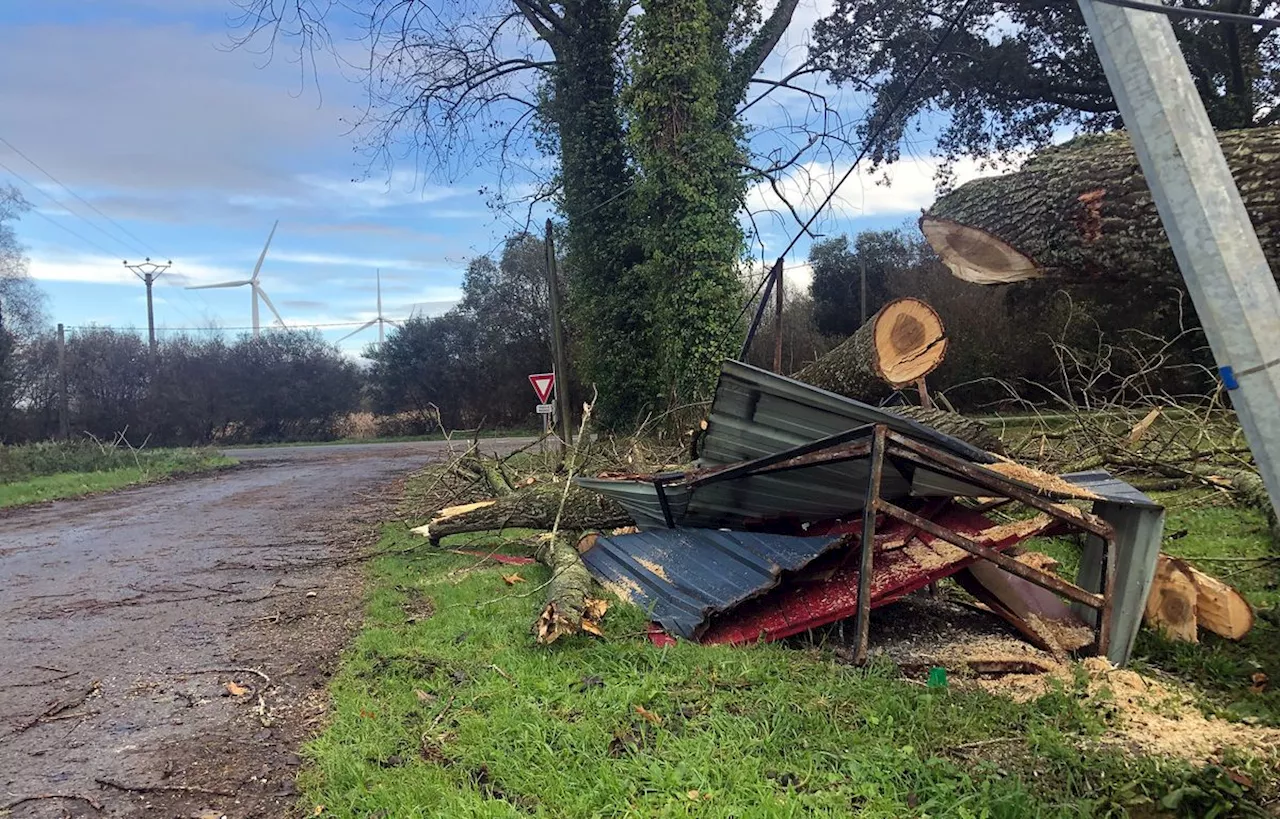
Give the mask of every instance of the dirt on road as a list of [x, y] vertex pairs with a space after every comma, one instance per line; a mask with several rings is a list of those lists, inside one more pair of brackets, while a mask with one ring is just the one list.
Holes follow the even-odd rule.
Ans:
[[[111, 816], [192, 817], [280, 817], [295, 809], [299, 745], [322, 725], [327, 704], [325, 686], [361, 616], [361, 561], [398, 497], [398, 480], [446, 452], [443, 443], [420, 443], [259, 449], [234, 452], [243, 466], [213, 475], [6, 513], [0, 517], [0, 813], [8, 806], [15, 817]], [[501, 452], [524, 442], [492, 441], [488, 446]]]

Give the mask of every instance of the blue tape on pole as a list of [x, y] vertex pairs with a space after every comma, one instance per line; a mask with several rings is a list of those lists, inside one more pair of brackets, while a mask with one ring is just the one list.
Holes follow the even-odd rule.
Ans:
[[1219, 368], [1221, 378], [1225, 387], [1229, 390], [1234, 390], [1240, 387], [1236, 379], [1234, 371], [1231, 366], [1223, 366]]

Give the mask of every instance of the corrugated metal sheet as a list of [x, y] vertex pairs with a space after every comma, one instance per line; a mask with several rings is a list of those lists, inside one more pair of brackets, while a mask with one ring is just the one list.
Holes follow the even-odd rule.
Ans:
[[702, 445], [702, 462], [707, 465], [729, 464], [776, 452], [865, 424], [879, 424], [977, 463], [991, 463], [996, 460], [993, 455], [929, 427], [872, 406], [736, 361], [724, 361]]
[[[1127, 664], [1140, 627], [1162, 544], [1165, 512], [1161, 506], [1104, 501], [1095, 503], [1092, 511], [1114, 527], [1116, 540], [1116, 579], [1112, 605], [1112, 627], [1108, 658], [1118, 666]], [[1075, 584], [1090, 591], [1101, 592], [1102, 541], [1091, 534], [1087, 539]], [[1077, 604], [1073, 609], [1090, 624], [1097, 623], [1097, 612]]]
[[1064, 479], [1082, 488], [1089, 490], [1111, 502], [1124, 505], [1144, 506], [1155, 509], [1164, 508], [1133, 486], [1103, 470], [1094, 470], [1061, 475]]
[[844, 541], [843, 537], [806, 537], [685, 529], [663, 529], [612, 537], [601, 536], [582, 557], [589, 571], [606, 587], [619, 596], [650, 612], [650, 617], [670, 633], [689, 638], [697, 637], [712, 614], [724, 611], [777, 585], [782, 574], [800, 569]]

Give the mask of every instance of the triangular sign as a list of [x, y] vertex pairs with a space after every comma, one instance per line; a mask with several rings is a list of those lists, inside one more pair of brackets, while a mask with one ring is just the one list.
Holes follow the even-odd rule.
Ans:
[[541, 403], [547, 403], [551, 395], [555, 381], [555, 373], [544, 373], [542, 374], [532, 374], [528, 376], [529, 380], [533, 387], [538, 398]]

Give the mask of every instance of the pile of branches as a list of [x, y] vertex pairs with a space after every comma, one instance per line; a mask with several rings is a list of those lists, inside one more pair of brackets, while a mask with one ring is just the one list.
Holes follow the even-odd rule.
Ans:
[[[1164, 491], [1205, 486], [1230, 494], [1239, 503], [1256, 508], [1268, 517], [1273, 541], [1280, 547], [1280, 527], [1236, 416], [1214, 372], [1205, 365], [1185, 362], [1173, 352], [1188, 340], [1204, 339], [1200, 328], [1185, 328], [1172, 339], [1160, 339], [1135, 331], [1119, 342], [1110, 342], [1099, 331], [1096, 346], [1087, 350], [1054, 341], [1053, 348], [1057, 361], [1057, 384], [1008, 384], [991, 378], [1006, 389], [1014, 414], [1003, 414], [995, 431], [1001, 435], [1008, 457], [1057, 474], [1103, 468], [1147, 491]], [[1199, 371], [1181, 381], [1211, 385], [1203, 392], [1173, 394], [1158, 386], [1168, 380], [1157, 377], [1176, 367]]]

